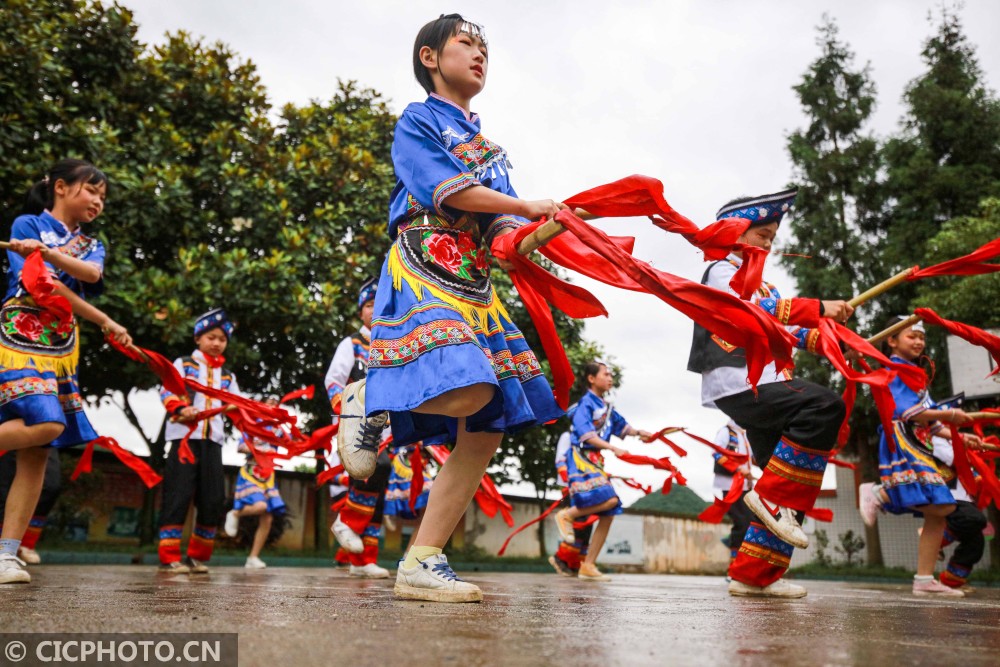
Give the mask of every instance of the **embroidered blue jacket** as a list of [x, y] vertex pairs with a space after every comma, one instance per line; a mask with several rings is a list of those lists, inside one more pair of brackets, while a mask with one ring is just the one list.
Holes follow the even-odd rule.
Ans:
[[[509, 180], [510, 165], [505, 149], [482, 136], [478, 114], [467, 115], [465, 110], [445, 98], [432, 94], [425, 102], [409, 104], [397, 123], [391, 152], [397, 183], [391, 195], [389, 218], [389, 235], [395, 239], [400, 224], [411, 222], [425, 216], [436, 216], [453, 223], [460, 213], [443, 203], [447, 197], [468, 187], [482, 185], [513, 197], [518, 197]], [[500, 229], [520, 227], [526, 222], [524, 218], [512, 215], [477, 214], [480, 231], [488, 244]]]
[[[47, 210], [39, 215], [22, 215], [15, 220], [12, 228], [11, 239], [26, 240], [31, 239], [40, 241], [47, 246], [67, 255], [96, 265], [102, 273], [102, 277], [96, 283], [85, 283], [47, 264], [61, 282], [81, 298], [88, 299], [99, 296], [104, 290], [103, 275], [105, 256], [105, 246], [97, 239], [84, 235], [79, 229], [75, 232], [70, 232], [64, 224], [52, 216]], [[18, 295], [21, 290], [19, 283], [25, 260], [19, 253], [8, 250], [7, 255], [9, 264], [8, 275], [8, 288], [4, 298], [4, 302]]]
[[610, 440], [610, 436], [624, 437], [629, 429], [629, 425], [625, 418], [592, 391], [588, 390], [581, 398], [572, 414], [570, 435], [572, 446], [591, 449], [585, 442], [594, 436], [606, 441]]

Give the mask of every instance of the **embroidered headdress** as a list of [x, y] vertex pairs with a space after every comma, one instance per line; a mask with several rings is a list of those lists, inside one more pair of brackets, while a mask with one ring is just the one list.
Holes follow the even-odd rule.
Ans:
[[[926, 330], [922, 321], [919, 320], [909, 328], [916, 332], [926, 333]], [[901, 322], [909, 318], [908, 316], [902, 315], [896, 315], [896, 323]]]
[[360, 287], [358, 298], [358, 308], [361, 309], [367, 301], [374, 300], [377, 289], [377, 278], [370, 278]]
[[721, 220], [727, 218], [742, 218], [751, 221], [751, 227], [775, 222], [780, 223], [784, 215], [789, 210], [795, 199], [797, 191], [796, 189], [790, 189], [781, 192], [749, 198], [742, 198], [724, 206], [717, 212], [716, 219]]
[[232, 336], [235, 326], [229, 319], [224, 310], [220, 308], [216, 308], [205, 313], [197, 318], [194, 328], [194, 336], [197, 337], [209, 330], [216, 328], [220, 328], [229, 340]]

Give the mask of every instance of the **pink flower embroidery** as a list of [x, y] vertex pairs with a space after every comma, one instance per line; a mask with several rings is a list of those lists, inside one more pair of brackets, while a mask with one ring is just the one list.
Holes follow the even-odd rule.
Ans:
[[452, 236], [444, 234], [433, 234], [425, 240], [423, 244], [434, 261], [454, 274], [461, 267], [462, 261], [462, 257], [455, 240]]
[[18, 333], [32, 341], [36, 341], [44, 334], [44, 327], [38, 318], [30, 313], [20, 312], [13, 319], [13, 323]]

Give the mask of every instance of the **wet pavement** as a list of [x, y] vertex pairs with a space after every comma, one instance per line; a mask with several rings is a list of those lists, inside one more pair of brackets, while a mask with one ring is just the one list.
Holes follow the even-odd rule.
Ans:
[[392, 598], [392, 580], [357, 580], [331, 568], [270, 568], [259, 572], [230, 567], [214, 568], [209, 576], [159, 575], [149, 566], [35, 566], [32, 584], [0, 586], [0, 626], [3, 632], [239, 632], [240, 665], [293, 666], [516, 665], [773, 665], [997, 665], [1000, 661], [1000, 589], [979, 589], [973, 596], [953, 601], [914, 598], [905, 585], [804, 581], [810, 595], [795, 602], [729, 598], [722, 578], [654, 575], [616, 575], [611, 583], [590, 583], [548, 574], [479, 573], [466, 577], [483, 587], [487, 599], [481, 604], [451, 605], [397, 601]]

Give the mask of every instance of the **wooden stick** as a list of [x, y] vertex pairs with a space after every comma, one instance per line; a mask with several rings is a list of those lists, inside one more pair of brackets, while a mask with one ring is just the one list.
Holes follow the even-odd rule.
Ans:
[[885, 292], [906, 280], [916, 269], [916, 267], [911, 267], [895, 275], [889, 279], [871, 288], [859, 295], [851, 299], [848, 303], [855, 308], [865, 302]]
[[[541, 225], [541, 226], [522, 240], [517, 247], [518, 254], [523, 255], [528, 255], [549, 242], [567, 230], [562, 225], [554, 220], [549, 220]], [[591, 220], [597, 217], [582, 209], [577, 209], [573, 212], [583, 220]]]
[[916, 315], [912, 315], [907, 318], [891, 326], [867, 339], [868, 342], [873, 345], [904, 330], [912, 326], [922, 319]]
[[1000, 419], [1000, 413], [992, 412], [972, 412], [967, 414], [969, 417], [975, 420], [996, 419]]
[[534, 231], [527, 236], [518, 244], [517, 251], [519, 255], [529, 255], [567, 230], [560, 223], [554, 220], [549, 220], [541, 225]]
[[10, 243], [0, 241], [0, 249], [10, 249]]

